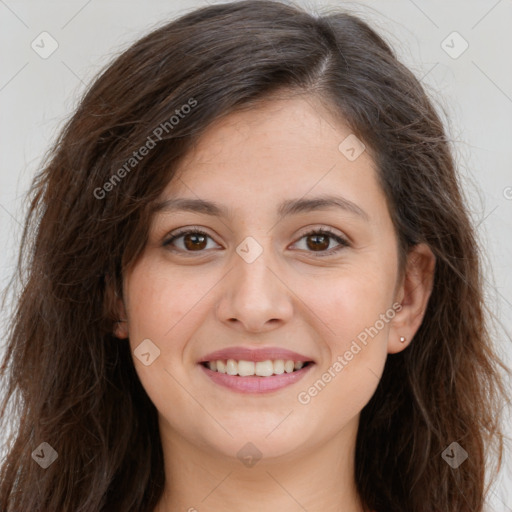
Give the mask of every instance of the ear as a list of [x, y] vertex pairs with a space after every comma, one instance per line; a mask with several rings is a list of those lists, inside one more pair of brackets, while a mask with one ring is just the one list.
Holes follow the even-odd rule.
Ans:
[[115, 288], [115, 285], [109, 275], [105, 274], [105, 281], [106, 285], [105, 290], [105, 313], [108, 318], [110, 318], [113, 323], [113, 333], [117, 338], [122, 339], [128, 338], [128, 333], [127, 312], [122, 297], [119, 297]]
[[416, 245], [409, 251], [402, 281], [397, 289], [395, 301], [403, 306], [397, 312], [390, 324], [390, 328], [388, 344], [388, 353], [396, 353], [401, 351], [409, 345], [420, 326], [424, 316], [433, 287], [436, 259], [428, 245], [422, 243]]
[[124, 304], [121, 299], [117, 299], [117, 311], [119, 311], [118, 317], [119, 319], [114, 325], [114, 335], [120, 339], [124, 339], [128, 338], [128, 325], [125, 308]]

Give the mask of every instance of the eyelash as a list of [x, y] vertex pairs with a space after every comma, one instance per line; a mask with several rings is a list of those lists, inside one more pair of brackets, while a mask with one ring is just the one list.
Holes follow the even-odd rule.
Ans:
[[[323, 228], [319, 229], [313, 229], [303, 234], [299, 239], [299, 240], [312, 235], [327, 235], [328, 237], [333, 239], [341, 245], [325, 251], [314, 252], [316, 251], [307, 251], [314, 253], [316, 257], [323, 257], [332, 255], [338, 252], [342, 249], [350, 246], [348, 241], [328, 228]], [[198, 234], [212, 239], [212, 237], [206, 232], [196, 228], [188, 228], [179, 231], [173, 235], [162, 244], [166, 247], [169, 246], [177, 239], [190, 234]], [[204, 252], [204, 250], [198, 251], [185, 251], [181, 249], [176, 250], [174, 249], [170, 249], [176, 252], [184, 252], [189, 255], [193, 254], [195, 252]]]

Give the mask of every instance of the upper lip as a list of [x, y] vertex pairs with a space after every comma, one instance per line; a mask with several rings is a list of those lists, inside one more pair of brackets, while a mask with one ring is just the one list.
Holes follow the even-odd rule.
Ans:
[[212, 352], [201, 358], [197, 363], [201, 363], [211, 361], [232, 359], [240, 361], [239, 360], [253, 361], [255, 362], [269, 360], [288, 360], [308, 362], [314, 362], [312, 358], [289, 350], [277, 347], [248, 348], [246, 347], [239, 346], [222, 349]]

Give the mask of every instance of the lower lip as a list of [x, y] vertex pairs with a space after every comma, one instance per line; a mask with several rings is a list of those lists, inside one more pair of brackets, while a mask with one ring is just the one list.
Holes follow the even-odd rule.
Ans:
[[309, 363], [305, 368], [289, 373], [285, 373], [268, 377], [252, 376], [241, 377], [212, 371], [201, 364], [199, 365], [210, 379], [216, 383], [237, 392], [244, 393], [267, 393], [281, 389], [291, 385], [300, 380], [310, 370], [314, 363]]

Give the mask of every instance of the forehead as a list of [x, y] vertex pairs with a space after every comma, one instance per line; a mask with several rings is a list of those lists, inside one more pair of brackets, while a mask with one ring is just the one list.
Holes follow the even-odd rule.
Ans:
[[299, 207], [283, 200], [290, 199], [335, 196], [345, 202], [349, 209], [367, 211], [363, 205], [372, 206], [369, 211], [387, 207], [377, 179], [374, 163], [368, 152], [357, 147], [362, 152], [354, 159], [347, 158], [344, 146], [346, 140], [352, 141], [355, 136], [350, 128], [335, 118], [319, 100], [312, 96], [301, 95], [288, 98], [263, 101], [253, 108], [231, 113], [217, 120], [208, 127], [191, 151], [180, 161], [173, 178], [161, 195], [160, 203], [176, 198], [197, 199], [219, 204], [215, 215], [228, 214], [226, 207], [222, 213], [222, 203], [234, 203], [256, 209], [271, 205], [282, 214]]

